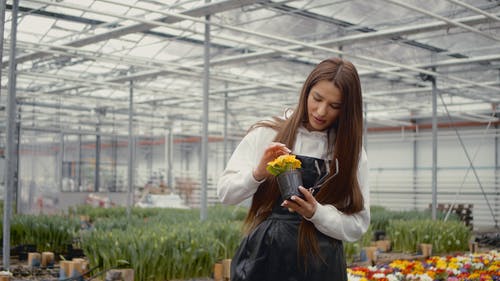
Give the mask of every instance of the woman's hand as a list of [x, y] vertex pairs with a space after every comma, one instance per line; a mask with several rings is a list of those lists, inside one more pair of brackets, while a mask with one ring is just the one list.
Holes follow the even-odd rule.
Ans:
[[284, 201], [281, 206], [288, 208], [290, 211], [294, 211], [298, 213], [304, 217], [308, 219], [312, 217], [316, 210], [317, 204], [316, 200], [310, 191], [303, 187], [299, 185], [299, 190], [304, 196], [304, 200], [298, 196], [293, 196], [288, 200]]
[[292, 151], [287, 148], [285, 144], [277, 142], [272, 142], [266, 149], [258, 165], [253, 172], [253, 176], [255, 180], [260, 181], [264, 179], [270, 175], [266, 168], [267, 167], [267, 163], [272, 161], [276, 158], [282, 155], [288, 154]]

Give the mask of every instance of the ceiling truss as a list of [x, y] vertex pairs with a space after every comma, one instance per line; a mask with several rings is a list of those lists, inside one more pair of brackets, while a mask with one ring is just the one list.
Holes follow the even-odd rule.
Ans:
[[[193, 1], [179, 1], [174, 5], [138, 0], [122, 2], [107, 0], [71, 1], [26, 0], [21, 2], [17, 42], [17, 97], [23, 120], [32, 128], [60, 128], [70, 132], [78, 131], [82, 124], [95, 127], [95, 111], [104, 107], [115, 118], [98, 123], [103, 133], [111, 133], [127, 127], [128, 98], [132, 80], [135, 101], [136, 131], [149, 127], [148, 133], [162, 135], [171, 121], [189, 128], [186, 134], [199, 135], [201, 126], [204, 60], [203, 45], [204, 25], [211, 25], [210, 66], [210, 126], [215, 134], [222, 134], [225, 111], [231, 112], [229, 124], [234, 135], [242, 134], [252, 123], [270, 116], [282, 114], [283, 110], [294, 107], [302, 84], [311, 68], [325, 57], [340, 56], [352, 60], [361, 75], [368, 126], [407, 126], [417, 119], [428, 120], [432, 114], [430, 104], [432, 89], [430, 83], [422, 80], [422, 75], [433, 76], [453, 118], [481, 123], [498, 121], [500, 97], [500, 3], [495, 1], [441, 1], [430, 11], [424, 1], [379, 0], [375, 1], [308, 1], [226, 0], [204, 3]], [[2, 82], [0, 104], [5, 104], [9, 59], [2, 61]], [[10, 6], [8, 2], [4, 44], [9, 44]], [[4, 48], [4, 58], [8, 58], [9, 48]], [[444, 106], [440, 105], [440, 114], [444, 117]], [[65, 118], [53, 118], [58, 114], [64, 114]]]

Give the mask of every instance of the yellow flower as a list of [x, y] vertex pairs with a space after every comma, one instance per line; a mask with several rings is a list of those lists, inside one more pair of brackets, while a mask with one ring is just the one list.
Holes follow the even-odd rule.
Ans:
[[468, 278], [471, 279], [478, 279], [480, 276], [480, 274], [476, 272], [474, 272], [470, 274]]
[[441, 269], [447, 269], [447, 265], [446, 261], [440, 259], [440, 260], [437, 261], [436, 268]]
[[273, 175], [277, 176], [282, 173], [286, 171], [297, 169], [301, 168], [301, 164], [300, 160], [296, 159], [295, 155], [288, 154], [286, 155], [282, 155], [270, 162], [268, 162], [266, 169]]
[[422, 263], [418, 262], [419, 263], [415, 263], [413, 270], [414, 273], [417, 274], [423, 274], [425, 271], [425, 269]]
[[493, 265], [489, 267], [488, 270], [491, 271], [496, 272], [494, 271], [498, 272], [500, 269], [500, 267], [496, 265]]
[[448, 268], [454, 269], [458, 269], [460, 267], [458, 263], [452, 262], [451, 261], [448, 265]]

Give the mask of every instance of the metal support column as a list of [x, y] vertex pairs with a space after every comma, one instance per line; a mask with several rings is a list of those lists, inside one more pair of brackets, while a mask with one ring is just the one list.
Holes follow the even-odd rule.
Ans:
[[78, 159], [77, 164], [78, 162], [77, 175], [77, 191], [81, 191], [86, 190], [82, 188], [82, 135], [80, 134], [78, 134]]
[[[17, 110], [17, 116], [16, 120], [15, 133], [16, 142], [15, 148], [16, 154], [14, 168], [15, 166], [14, 175], [14, 181], [13, 186], [15, 187], [13, 195], [16, 203], [15, 209], [17, 214], [21, 214], [27, 208], [23, 207], [23, 206], [19, 188], [20, 187], [19, 183], [20, 173], [19, 175], [20, 167], [20, 159], [19, 154], [21, 143], [21, 109], [20, 106]], [[17, 107], [17, 100], [16, 105]]]
[[[432, 219], [436, 221], [437, 215], [437, 147], [438, 143], [437, 112], [437, 97], [438, 93], [436, 83], [436, 78], [430, 75], [421, 73], [420, 76], [423, 81], [431, 81], [432, 85], [432, 203], [431, 207]], [[431, 71], [435, 71], [434, 67]]]
[[437, 216], [437, 147], [438, 143], [437, 126], [437, 92], [436, 81], [435, 77], [430, 77], [432, 84], [432, 220], [436, 220]]
[[[495, 162], [494, 178], [495, 190], [496, 194], [500, 194], [500, 186], [499, 179], [500, 175], [499, 164], [499, 139], [498, 134], [495, 134], [494, 143], [494, 164]], [[498, 195], [495, 198], [495, 210], [499, 211], [500, 207], [500, 199]], [[496, 112], [498, 105], [499, 104], [493, 104], [493, 109], [495, 113], [494, 117], [498, 117], [498, 115]], [[495, 124], [495, 131], [498, 131], [498, 124]], [[495, 226], [498, 230], [498, 224], [497, 221]]]
[[168, 188], [172, 191], [173, 191], [173, 183], [172, 174], [173, 166], [172, 168], [173, 160], [173, 129], [171, 123], [167, 129], [167, 132], [165, 138], [165, 160], [167, 165], [166, 166], [166, 183]]
[[118, 153], [118, 141], [117, 136], [116, 136], [113, 131], [112, 142], [111, 140], [112, 145], [111, 150], [111, 160], [112, 158], [111, 167], [112, 178], [111, 181], [111, 186], [109, 187], [109, 191], [116, 192], [118, 184], [117, 183], [117, 173]]
[[[205, 33], [204, 48], [204, 68], [203, 91], [203, 118], [202, 125], [201, 168], [201, 193], [200, 220], [203, 221], [207, 219], [207, 187], [208, 183], [207, 178], [208, 156], [208, 122], [209, 114], [208, 116], [209, 104], [209, 91], [210, 49], [210, 15], [206, 15]], [[211, 1], [207, 0], [204, 2], [207, 3]]]
[[[3, 62], [3, 54], [4, 36], [5, 14], [6, 6], [6, 0], [0, 0], [0, 62]], [[2, 69], [0, 66], [0, 84], [1, 86]], [[1, 99], [1, 88], [0, 91], [0, 105], [2, 104]]]
[[128, 182], [127, 211], [127, 215], [130, 219], [131, 212], [131, 208], [133, 204], [133, 197], [134, 171], [133, 164], [134, 159], [133, 154], [133, 148], [134, 143], [133, 132], [133, 82], [134, 81], [130, 80], [129, 87], [129, 105], [128, 128], [128, 169]]
[[368, 106], [366, 102], [363, 103], [364, 108], [363, 113], [364, 116], [363, 121], [364, 121], [363, 128], [364, 132], [363, 133], [363, 143], [365, 151], [367, 151], [367, 145], [368, 127], [368, 120], [367, 118]]
[[63, 173], [64, 167], [63, 163], [64, 159], [64, 135], [65, 137], [64, 132], [60, 131], [59, 136], [59, 151], [58, 156], [56, 160], [57, 173], [56, 176], [59, 187], [59, 192], [63, 191]]
[[414, 210], [417, 210], [417, 191], [418, 171], [418, 148], [417, 135], [417, 131], [416, 127], [414, 131], [413, 148], [413, 183], [412, 181], [413, 189], [413, 204]]
[[[19, 2], [18, 0], [13, 0], [12, 8], [11, 33], [9, 63], [9, 72], [7, 105], [6, 110], [7, 115], [6, 122], [6, 135], [5, 182], [4, 206], [3, 223], [3, 270], [9, 271], [10, 267], [10, 221], [12, 214], [12, 197], [14, 190], [14, 178], [15, 160], [16, 154], [14, 141], [15, 137], [16, 97], [16, 54], [17, 26]], [[5, 13], [5, 3], [2, 7]]]
[[100, 189], [100, 168], [101, 148], [101, 144], [100, 125], [101, 127], [100, 113], [96, 113], [98, 114], [98, 122], [96, 128], [95, 150], [95, 161], [94, 182], [94, 191], [99, 193]]
[[[228, 93], [229, 92], [225, 91], [224, 96], [224, 119], [223, 144], [224, 148], [223, 155], [223, 164], [224, 168], [227, 164], [228, 158], [228, 112], [229, 111], [228, 104]], [[227, 84], [226, 82], [225, 87], [227, 90]]]

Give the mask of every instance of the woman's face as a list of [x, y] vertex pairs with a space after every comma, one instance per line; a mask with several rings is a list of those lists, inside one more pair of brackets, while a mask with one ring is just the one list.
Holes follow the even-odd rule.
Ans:
[[311, 131], [323, 131], [331, 127], [338, 117], [339, 116], [343, 98], [342, 94], [338, 88], [331, 82], [326, 80], [321, 80], [312, 87], [309, 93], [307, 100], [308, 122], [306, 128]]

